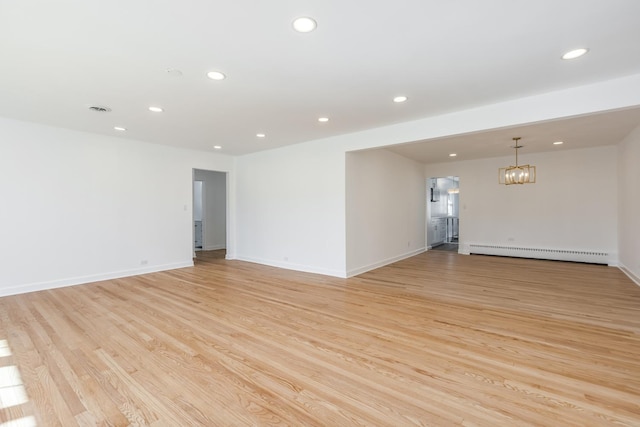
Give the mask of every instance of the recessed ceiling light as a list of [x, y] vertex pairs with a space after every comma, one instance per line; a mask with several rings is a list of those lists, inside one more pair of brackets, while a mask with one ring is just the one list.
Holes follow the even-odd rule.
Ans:
[[114, 130], [121, 131], [126, 131], [127, 129], [123, 127], [118, 126], [114, 126]]
[[450, 152], [449, 157], [455, 157], [458, 155], [455, 153], [451, 153]]
[[265, 138], [266, 136], [266, 134], [262, 133], [258, 133], [257, 132], [256, 137], [261, 138]]
[[393, 102], [397, 103], [401, 103], [407, 101], [407, 96], [397, 96], [393, 98]]
[[211, 71], [207, 73], [207, 77], [213, 80], [224, 80], [226, 77], [227, 76], [223, 73], [219, 71]]
[[316, 21], [314, 19], [307, 17], [299, 17], [293, 21], [293, 27], [297, 32], [306, 33], [310, 32], [316, 29], [317, 25]]
[[582, 56], [587, 53], [590, 50], [586, 48], [580, 48], [578, 49], [572, 50], [565, 53], [562, 57], [562, 59], [567, 60], [574, 59]]
[[163, 109], [159, 107], [153, 106], [148, 107], [149, 111], [156, 112], [163, 112]]
[[329, 120], [329, 118], [325, 117], [320, 117], [319, 119], [318, 117], [318, 122], [328, 122]]
[[217, 150], [223, 149], [222, 148], [222, 147], [218, 145], [213, 146], [213, 148]]
[[563, 141], [557, 141], [552, 143], [554, 144], [552, 145], [562, 145], [563, 143]]

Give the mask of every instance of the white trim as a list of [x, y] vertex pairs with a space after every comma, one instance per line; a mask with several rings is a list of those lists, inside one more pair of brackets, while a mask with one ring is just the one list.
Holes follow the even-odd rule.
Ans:
[[640, 286], [640, 277], [636, 276], [633, 272], [623, 265], [619, 264], [617, 267], [626, 275], [637, 285]]
[[471, 253], [478, 254], [529, 258], [580, 262], [604, 264], [612, 266], [617, 266], [617, 254], [601, 250], [581, 250], [562, 248], [518, 246], [507, 246], [499, 244], [471, 243], [465, 244], [465, 248]]
[[421, 253], [425, 252], [426, 248], [422, 248], [397, 256], [393, 257], [365, 266], [349, 270], [347, 273], [346, 277], [352, 277], [384, 266], [412, 257]]
[[0, 297], [52, 289], [78, 285], [107, 280], [139, 275], [194, 266], [193, 260], [189, 261], [152, 266], [146, 266], [146, 267], [100, 274], [68, 278], [52, 281], [26, 284], [10, 287], [5, 287], [0, 289]]

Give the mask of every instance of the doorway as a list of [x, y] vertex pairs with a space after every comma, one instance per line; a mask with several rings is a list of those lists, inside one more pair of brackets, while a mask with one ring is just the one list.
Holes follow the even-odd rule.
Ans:
[[459, 177], [455, 176], [447, 176], [445, 177], [433, 177], [428, 179], [427, 210], [427, 222], [426, 226], [427, 232], [427, 245], [429, 249], [452, 251], [458, 252], [459, 237]]
[[204, 193], [204, 182], [200, 180], [194, 180], [193, 185], [193, 210], [194, 232], [194, 251], [202, 250], [203, 246], [203, 215]]
[[195, 258], [198, 251], [207, 251], [226, 250], [227, 236], [227, 174], [223, 172], [193, 169], [193, 249]]

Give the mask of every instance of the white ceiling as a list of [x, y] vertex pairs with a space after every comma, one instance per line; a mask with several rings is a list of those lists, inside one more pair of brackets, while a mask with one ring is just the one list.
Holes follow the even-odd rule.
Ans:
[[[515, 156], [513, 137], [520, 137], [519, 146], [523, 146], [518, 153], [522, 161], [527, 154], [551, 151], [557, 151], [617, 144], [640, 124], [640, 108], [633, 108], [560, 120], [550, 121], [511, 128], [498, 129], [490, 131], [409, 143], [386, 148], [396, 153], [426, 164], [451, 162], [493, 157]], [[553, 142], [564, 142], [560, 145], [554, 145]], [[454, 152], [456, 157], [449, 157]]]
[[[221, 144], [223, 153], [237, 155], [381, 126], [638, 73], [640, 69], [640, 0], [397, 0], [306, 0], [240, 0], [230, 1], [208, 0], [0, 0], [0, 116], [97, 133], [203, 150]], [[317, 31], [303, 35], [292, 30], [291, 22], [297, 16], [311, 16], [318, 21]], [[566, 62], [559, 58], [567, 50], [584, 46], [592, 49], [585, 57]], [[451, 139], [446, 143], [480, 147], [478, 134], [472, 140]], [[205, 77], [209, 70], [223, 71], [228, 79], [216, 82]], [[107, 114], [88, 111], [89, 105], [105, 105], [113, 110]], [[405, 104], [395, 104], [390, 100], [401, 93], [410, 97]], [[161, 105], [166, 111], [160, 114], [147, 111], [148, 105]], [[493, 135], [506, 140], [509, 147], [512, 131]], [[181, 70], [181, 78], [166, 72], [170, 69]], [[331, 118], [326, 124], [316, 122], [321, 115]], [[123, 134], [113, 130], [114, 125], [128, 128]], [[260, 131], [267, 135], [266, 139], [255, 138]], [[543, 132], [534, 126], [526, 130]]]

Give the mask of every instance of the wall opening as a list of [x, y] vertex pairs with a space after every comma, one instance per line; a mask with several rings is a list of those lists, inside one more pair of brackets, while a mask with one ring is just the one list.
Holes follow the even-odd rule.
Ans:
[[428, 187], [426, 216], [427, 220], [426, 228], [427, 234], [427, 249], [457, 251], [460, 238], [459, 231], [459, 177], [455, 176], [447, 176], [445, 177], [432, 177], [427, 180], [427, 189]]
[[193, 237], [194, 259], [197, 255], [197, 251], [203, 251], [226, 250], [227, 246], [227, 173], [224, 172], [194, 169], [193, 174]]
[[200, 180], [194, 180], [193, 185], [193, 211], [194, 233], [194, 251], [202, 250], [203, 246], [203, 216], [204, 194], [204, 182]]

